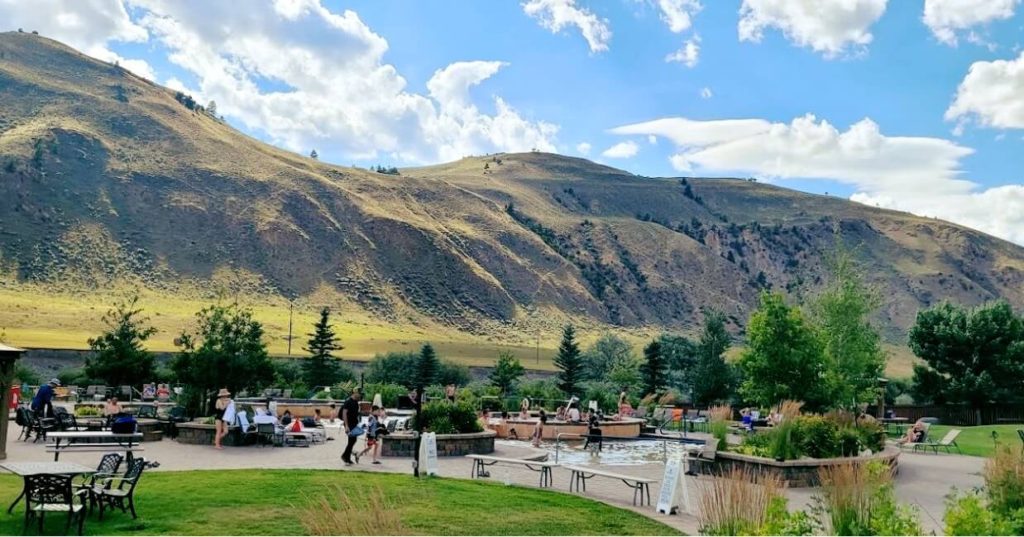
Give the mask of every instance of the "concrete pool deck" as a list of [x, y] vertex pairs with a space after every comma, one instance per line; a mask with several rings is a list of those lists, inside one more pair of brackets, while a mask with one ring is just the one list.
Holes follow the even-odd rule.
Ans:
[[[217, 470], [224, 469], [321, 469], [403, 473], [412, 474], [412, 458], [384, 458], [381, 465], [371, 465], [368, 456], [359, 464], [346, 468], [339, 458], [346, 439], [338, 439], [306, 448], [234, 447], [217, 450], [210, 446], [180, 444], [170, 439], [145, 443], [141, 456], [161, 464], [155, 471]], [[899, 501], [918, 506], [924, 532], [943, 533], [944, 498], [953, 487], [963, 491], [984, 484], [980, 475], [985, 459], [958, 455], [932, 455], [905, 453], [900, 457], [899, 472], [896, 478], [896, 490]], [[632, 505], [632, 491], [619, 482], [608, 479], [595, 479], [589, 482], [584, 496], [614, 506], [634, 511], [691, 535], [699, 533], [697, 517], [685, 513], [672, 516], [656, 514], [653, 507], [636, 507]], [[46, 453], [44, 443], [21, 442], [9, 437], [7, 448], [7, 462], [52, 461], [52, 454]], [[537, 473], [500, 465], [490, 467], [491, 481], [501, 483], [506, 481], [519, 486], [537, 486]], [[470, 477], [472, 463], [463, 457], [439, 458], [439, 472], [442, 477], [465, 479]], [[661, 480], [664, 468], [660, 462], [628, 466], [600, 465], [604, 470]], [[537, 454], [525, 440], [521, 446], [506, 442], [496, 445], [495, 457], [521, 458]], [[806, 508], [818, 489], [805, 488], [787, 490], [791, 508]], [[75, 462], [90, 466], [97, 464], [100, 453], [62, 453], [60, 461]], [[557, 467], [553, 475], [553, 490], [567, 494], [570, 471]], [[684, 477], [690, 495], [692, 512], [696, 512], [700, 478]], [[660, 484], [651, 486], [652, 501], [656, 503]], [[360, 439], [357, 449], [364, 445]]]

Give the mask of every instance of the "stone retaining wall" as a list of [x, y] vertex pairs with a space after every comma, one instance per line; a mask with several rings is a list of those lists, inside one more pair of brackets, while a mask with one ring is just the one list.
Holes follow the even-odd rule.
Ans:
[[[495, 431], [489, 430], [479, 433], [456, 434], [446, 435], [437, 435], [437, 449], [439, 457], [454, 456], [463, 456], [469, 454], [490, 454], [494, 452]], [[413, 457], [415, 453], [415, 439], [412, 435], [402, 434], [391, 434], [383, 437], [382, 442], [382, 455], [393, 457]]]
[[[177, 423], [177, 442], [185, 444], [210, 445], [214, 445], [215, 425], [195, 422]], [[229, 446], [235, 446], [242, 445], [242, 437], [237, 426], [229, 427], [228, 435], [222, 440], [222, 445]]]
[[885, 462], [895, 469], [898, 465], [899, 449], [888, 445], [882, 452], [868, 456], [825, 459], [802, 459], [787, 461], [776, 461], [771, 459], [721, 451], [716, 453], [716, 458], [712, 461], [697, 458], [691, 459], [693, 469], [699, 474], [721, 474], [734, 468], [751, 472], [755, 475], [775, 473], [781, 476], [789, 487], [814, 487], [820, 485], [819, 470], [823, 467], [859, 462], [878, 460]]

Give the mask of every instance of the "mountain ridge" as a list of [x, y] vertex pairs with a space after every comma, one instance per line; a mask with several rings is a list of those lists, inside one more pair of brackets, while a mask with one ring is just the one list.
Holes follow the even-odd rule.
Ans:
[[393, 175], [328, 164], [251, 139], [175, 92], [37, 35], [0, 33], [0, 209], [0, 286], [14, 291], [36, 284], [72, 291], [137, 287], [173, 294], [196, 292], [203, 301], [222, 292], [329, 305], [346, 314], [396, 327], [407, 326], [523, 344], [536, 332], [554, 333], [564, 321], [640, 331], [692, 331], [708, 307], [723, 311], [739, 333], [762, 288], [779, 289], [797, 297], [812, 295], [826, 276], [822, 261], [839, 234], [856, 253], [888, 301], [876, 319], [891, 342], [900, 342], [918, 309], [947, 298], [971, 305], [1003, 297], [1019, 308], [1024, 304], [1024, 248], [955, 224], [737, 178], [647, 178], [579, 158], [543, 153], [500, 154], [468, 157], [454, 162], [404, 169]]

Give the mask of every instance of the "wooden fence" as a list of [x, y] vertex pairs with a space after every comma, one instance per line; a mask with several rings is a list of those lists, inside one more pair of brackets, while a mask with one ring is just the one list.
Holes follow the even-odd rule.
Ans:
[[1011, 423], [1024, 423], [1024, 405], [990, 405], [977, 410], [965, 405], [898, 405], [891, 407], [896, 417], [906, 417], [910, 421], [915, 421], [920, 418], [927, 417], [939, 418], [941, 424], [963, 426]]

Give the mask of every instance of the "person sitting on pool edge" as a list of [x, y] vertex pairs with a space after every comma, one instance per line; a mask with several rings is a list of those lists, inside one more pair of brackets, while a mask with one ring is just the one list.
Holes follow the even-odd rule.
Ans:
[[566, 419], [571, 423], [578, 424], [581, 420], [581, 414], [577, 402], [570, 403], [569, 409], [566, 413]]

